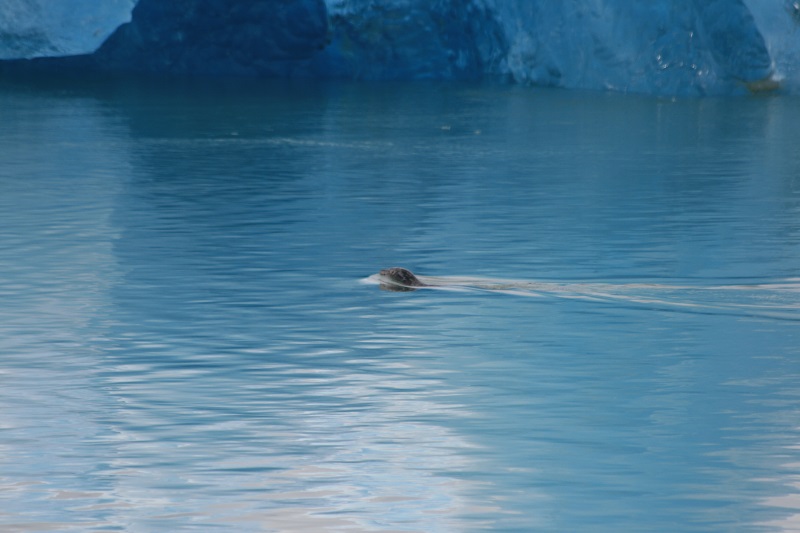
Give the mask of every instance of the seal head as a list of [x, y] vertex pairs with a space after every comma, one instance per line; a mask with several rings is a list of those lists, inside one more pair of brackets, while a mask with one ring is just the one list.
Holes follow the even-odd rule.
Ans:
[[404, 268], [398, 267], [392, 267], [379, 271], [380, 281], [380, 288], [384, 290], [397, 292], [406, 291], [412, 291], [420, 287], [426, 286], [412, 272]]

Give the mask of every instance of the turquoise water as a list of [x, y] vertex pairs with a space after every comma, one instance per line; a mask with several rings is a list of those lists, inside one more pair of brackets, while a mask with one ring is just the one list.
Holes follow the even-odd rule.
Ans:
[[[32, 80], [0, 83], [0, 527], [9, 531], [703, 531], [791, 531], [800, 528], [800, 103], [791, 97], [683, 100], [469, 85], [407, 84], [301, 85], [113, 80], [89, 82]], [[368, 279], [382, 268], [399, 265], [444, 281], [447, 290], [382, 291]], [[514, 286], [475, 287], [475, 279]]]

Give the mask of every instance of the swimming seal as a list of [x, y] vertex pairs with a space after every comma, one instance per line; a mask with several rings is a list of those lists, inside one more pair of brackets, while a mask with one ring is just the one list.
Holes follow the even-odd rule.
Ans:
[[379, 272], [380, 280], [380, 288], [384, 290], [398, 292], [418, 290], [416, 289], [427, 285], [422, 283], [412, 272], [404, 268], [398, 267], [393, 267], [384, 269]]

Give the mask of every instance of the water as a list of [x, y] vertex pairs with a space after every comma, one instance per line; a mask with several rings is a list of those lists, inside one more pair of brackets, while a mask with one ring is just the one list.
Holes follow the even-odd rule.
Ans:
[[[795, 531], [800, 529], [800, 181], [800, 100], [785, 97], [672, 101], [641, 97], [470, 85], [406, 84], [349, 85], [160, 83], [142, 80], [6, 82], [0, 86], [0, 527], [9, 531]], [[513, 280], [538, 284], [539, 291], [454, 290], [384, 291], [363, 281], [382, 268], [401, 265], [423, 276]]]

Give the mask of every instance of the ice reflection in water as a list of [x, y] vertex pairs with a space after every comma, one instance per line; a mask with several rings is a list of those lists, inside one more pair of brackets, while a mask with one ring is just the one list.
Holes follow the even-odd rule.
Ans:
[[[109, 472], [135, 472], [130, 486], [122, 475], [113, 490], [118, 497], [137, 500], [136, 514], [153, 512], [155, 523], [170, 524], [166, 517], [159, 517], [157, 510], [166, 506], [207, 523], [210, 516], [224, 522], [231, 517], [291, 530], [326, 529], [343, 526], [367, 527], [359, 517], [375, 515], [373, 527], [430, 514], [429, 523], [446, 529], [452, 521], [444, 511], [461, 512], [466, 505], [461, 494], [465, 482], [430, 475], [434, 472], [464, 469], [465, 458], [450, 452], [469, 445], [451, 431], [422, 421], [420, 417], [452, 416], [454, 408], [426, 398], [426, 390], [436, 390], [440, 382], [435, 376], [415, 377], [409, 365], [359, 361], [367, 371], [307, 368], [264, 364], [246, 370], [247, 380], [232, 376], [213, 380], [214, 391], [194, 390], [168, 407], [156, 407], [143, 395], [139, 406], [128, 404], [120, 410], [126, 422], [120, 426], [119, 459], [109, 464]], [[201, 371], [150, 372], [148, 379], [163, 384], [205, 379]], [[205, 487], [215, 487], [201, 511], [194, 503], [174, 499], [183, 490], [205, 493]], [[324, 368], [326, 360], [346, 356], [333, 350], [303, 355]], [[227, 413], [213, 400], [216, 393], [238, 407], [238, 413]], [[139, 493], [143, 481], [150, 487], [144, 500]], [[131, 384], [124, 387], [126, 397], [131, 395]], [[223, 496], [229, 491], [238, 496], [233, 499]], [[175, 419], [183, 421], [177, 428], [171, 424]], [[269, 354], [250, 353], [255, 359]], [[163, 461], [178, 454], [180, 460]], [[181, 393], [173, 387], [173, 396]]]
[[[795, 147], [798, 108], [788, 99], [680, 101], [471, 86], [382, 85], [286, 86], [240, 83], [203, 88], [151, 83], [11, 86], [0, 84], [0, 297], [0, 529], [27, 531], [129, 530], [342, 531], [752, 531], [797, 529], [800, 351], [797, 328], [797, 266], [800, 262], [800, 158]], [[387, 294], [357, 281], [394, 263], [425, 273], [474, 275], [470, 280], [443, 278], [461, 289]]]

